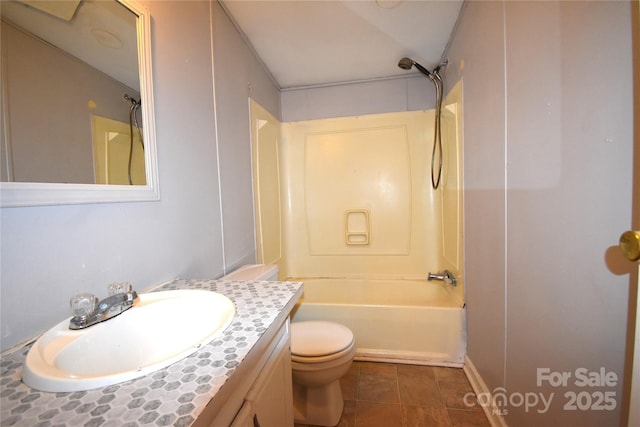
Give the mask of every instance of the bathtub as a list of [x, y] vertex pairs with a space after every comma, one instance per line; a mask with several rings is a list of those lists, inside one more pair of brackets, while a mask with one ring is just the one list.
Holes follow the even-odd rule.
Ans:
[[331, 320], [349, 327], [354, 333], [357, 349], [356, 360], [462, 367], [466, 349], [466, 330], [464, 302], [458, 297], [451, 286], [443, 283], [418, 280], [297, 278], [291, 280], [304, 282], [304, 295], [292, 314], [292, 321], [317, 320]]

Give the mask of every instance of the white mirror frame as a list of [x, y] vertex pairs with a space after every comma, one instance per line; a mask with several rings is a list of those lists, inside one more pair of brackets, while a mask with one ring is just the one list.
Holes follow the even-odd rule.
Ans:
[[116, 0], [137, 15], [137, 29], [138, 61], [140, 81], [141, 112], [145, 135], [145, 161], [146, 185], [61, 184], [47, 183], [36, 183], [4, 182], [0, 183], [0, 207], [15, 207], [99, 203], [143, 201], [156, 201], [160, 199], [157, 164], [152, 71], [150, 30], [151, 22], [149, 11], [133, 0]]

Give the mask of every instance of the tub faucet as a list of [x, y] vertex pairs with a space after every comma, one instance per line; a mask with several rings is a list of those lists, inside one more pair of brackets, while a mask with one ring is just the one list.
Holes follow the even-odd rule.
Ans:
[[[79, 295], [73, 298], [71, 303], [74, 314], [70, 321], [69, 329], [74, 330], [83, 329], [112, 318], [131, 308], [138, 296], [135, 290], [130, 289], [126, 291], [117, 293], [97, 302], [97, 297], [86, 294]], [[75, 307], [81, 307], [78, 311], [74, 306], [74, 299], [79, 297], [85, 299], [79, 302]]]
[[445, 270], [443, 274], [438, 274], [430, 273], [429, 271], [428, 278], [429, 281], [436, 280], [444, 281], [444, 282], [452, 285], [455, 286], [457, 285], [457, 280], [454, 276], [449, 270]]

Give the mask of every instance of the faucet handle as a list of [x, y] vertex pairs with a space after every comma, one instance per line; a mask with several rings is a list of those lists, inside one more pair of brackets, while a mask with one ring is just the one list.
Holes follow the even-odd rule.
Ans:
[[457, 285], [457, 280], [453, 274], [448, 270], [445, 270], [445, 282], [450, 285], [455, 286]]
[[108, 285], [108, 295], [111, 296], [123, 293], [130, 293], [133, 289], [132, 284], [128, 282], [116, 282]]
[[72, 313], [74, 317], [85, 317], [92, 313], [95, 309], [98, 303], [98, 299], [95, 295], [88, 293], [84, 293], [75, 295], [70, 298], [70, 305]]

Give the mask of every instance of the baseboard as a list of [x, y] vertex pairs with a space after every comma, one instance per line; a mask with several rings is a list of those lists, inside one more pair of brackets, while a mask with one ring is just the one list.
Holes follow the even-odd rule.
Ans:
[[[472, 362], [466, 354], [463, 370], [473, 389], [476, 395], [492, 395], [491, 391], [490, 391]], [[508, 427], [504, 418], [500, 412], [500, 408], [493, 405], [485, 405], [481, 406], [488, 420], [492, 427]]]
[[428, 353], [400, 351], [385, 350], [362, 348], [357, 348], [356, 354], [354, 359], [358, 361], [365, 361], [391, 363], [451, 367], [462, 368], [464, 363], [449, 359], [455, 359], [448, 355], [440, 353]]

